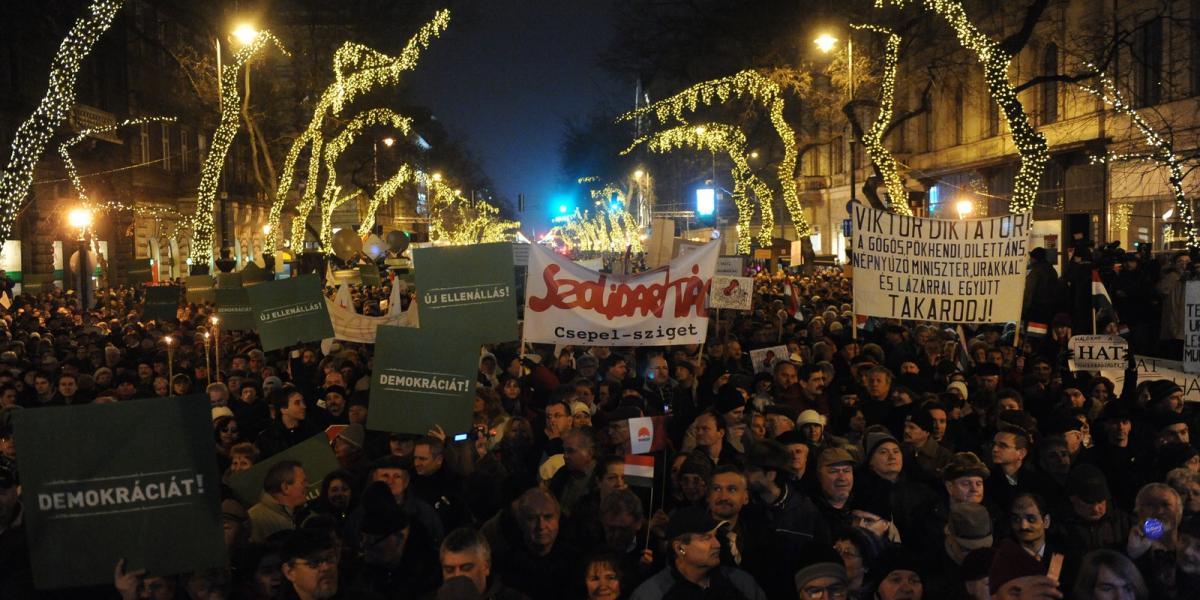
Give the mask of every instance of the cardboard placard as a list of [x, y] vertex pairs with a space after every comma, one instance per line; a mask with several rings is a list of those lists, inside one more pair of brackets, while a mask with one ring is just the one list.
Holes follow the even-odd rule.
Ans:
[[753, 278], [745, 277], [714, 276], [711, 283], [709, 299], [709, 308], [716, 309], [751, 310], [753, 297]]
[[215, 304], [217, 313], [220, 318], [220, 327], [225, 330], [255, 331], [258, 327], [254, 309], [249, 300], [248, 291], [244, 288], [227, 289], [219, 288], [215, 290]]
[[168, 321], [177, 319], [177, 311], [179, 306], [181, 291], [178, 286], [147, 286], [143, 312], [144, 320]]
[[430, 328], [441, 333], [456, 332], [473, 337], [476, 343], [502, 342], [518, 339], [513, 256], [510, 242], [465, 246], [414, 249], [415, 278], [422, 327]]
[[371, 409], [368, 414], [367, 428], [374, 430], [404, 433], [424, 434], [438, 424], [450, 435], [468, 431], [472, 424], [479, 342], [469, 336], [448, 336], [442, 331], [425, 327], [419, 328], [380, 326], [376, 329], [376, 351], [370, 391]]
[[789, 360], [789, 352], [786, 345], [780, 345], [771, 347], [752, 350], [749, 353], [753, 369], [756, 374], [762, 372], [769, 372], [773, 370], [774, 366], [777, 362]]
[[1119, 336], [1107, 335], [1080, 335], [1069, 338], [1068, 347], [1071, 353], [1068, 368], [1073, 371], [1097, 371], [1110, 369], [1124, 370], [1127, 364], [1129, 349], [1128, 342]]
[[311, 499], [319, 496], [322, 479], [330, 472], [339, 468], [339, 464], [330, 445], [330, 439], [324, 431], [294, 446], [261, 461], [248, 470], [231, 475], [227, 483], [239, 501], [248, 506], [258, 503], [263, 493], [263, 482], [267, 473], [274, 464], [284, 460], [295, 460], [300, 462], [304, 470], [309, 486], [307, 498]]
[[214, 284], [214, 278], [208, 275], [193, 275], [187, 277], [186, 284], [186, 302], [195, 304], [211, 303], [215, 301]]
[[268, 351], [293, 345], [333, 337], [334, 332], [319, 278], [315, 275], [309, 274], [297, 277], [265, 283], [246, 288], [255, 316], [263, 350]]

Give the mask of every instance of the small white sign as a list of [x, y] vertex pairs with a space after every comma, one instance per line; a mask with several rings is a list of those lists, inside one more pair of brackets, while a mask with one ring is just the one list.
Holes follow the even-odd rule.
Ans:
[[789, 353], [786, 345], [777, 346], [752, 350], [749, 353], [753, 369], [756, 374], [762, 372], [768, 372], [772, 371], [776, 363], [789, 360]]
[[753, 279], [748, 277], [713, 276], [711, 283], [709, 301], [709, 308], [718, 309], [751, 310], [753, 295]]
[[1118, 336], [1106, 335], [1079, 335], [1070, 337], [1068, 344], [1071, 355], [1069, 362], [1069, 368], [1074, 371], [1124, 370], [1127, 365], [1129, 348], [1126, 340]]

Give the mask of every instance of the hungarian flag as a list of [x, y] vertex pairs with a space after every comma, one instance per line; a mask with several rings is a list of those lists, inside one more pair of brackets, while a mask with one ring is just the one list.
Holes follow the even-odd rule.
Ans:
[[662, 415], [654, 417], [644, 417], [629, 419], [629, 430], [631, 454], [645, 454], [661, 450], [667, 447]]
[[1048, 325], [1044, 323], [1028, 322], [1026, 325], [1026, 333], [1029, 338], [1038, 338], [1046, 336], [1049, 330]]
[[1092, 308], [1098, 312], [1111, 311], [1113, 310], [1111, 298], [1099, 274], [1098, 270], [1092, 270]]
[[624, 463], [624, 479], [628, 485], [648, 488], [653, 487], [655, 461], [653, 456], [633, 455], [626, 455]]
[[799, 300], [798, 291], [794, 284], [787, 284], [785, 288], [786, 304], [785, 309], [791, 318], [798, 321], [802, 321], [803, 319], [799, 309]]

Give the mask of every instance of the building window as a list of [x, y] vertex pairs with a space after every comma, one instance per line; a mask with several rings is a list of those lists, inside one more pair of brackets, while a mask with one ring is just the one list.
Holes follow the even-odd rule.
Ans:
[[936, 102], [930, 104], [930, 110], [924, 113], [922, 122], [923, 128], [923, 135], [924, 151], [929, 152], [933, 151], [935, 146], [934, 141], [934, 127], [935, 123], [934, 114]]
[[168, 123], [161, 123], [161, 133], [162, 155], [163, 158], [162, 165], [163, 170], [170, 171], [172, 166], [171, 156], [170, 131], [170, 127]]
[[1159, 105], [1162, 100], [1163, 56], [1163, 27], [1161, 18], [1154, 18], [1141, 25], [1137, 30], [1132, 43], [1132, 58], [1135, 81], [1136, 104], [1140, 107]]
[[834, 174], [841, 174], [845, 172], [845, 142], [843, 137], [839, 136], [835, 137], [831, 145], [831, 156], [832, 170]]
[[203, 134], [197, 134], [197, 146], [196, 144], [197, 151], [197, 164], [202, 164], [207, 155], [207, 137]]
[[964, 143], [965, 139], [964, 130], [965, 110], [963, 85], [959, 83], [956, 88], [954, 98], [954, 122], [955, 144], [960, 145]]
[[[1057, 122], [1058, 117], [1058, 81], [1048, 81], [1041, 86], [1041, 123], [1046, 124]], [[1046, 48], [1042, 62], [1041, 75], [1048, 77], [1054, 77], [1058, 75], [1058, 47], [1052, 43]]]
[[187, 128], [181, 127], [180, 130], [180, 167], [182, 172], [186, 173], [190, 171], [190, 165], [191, 158], [188, 141], [189, 141], [190, 133]]
[[140, 158], [141, 163], [147, 163], [151, 160], [150, 155], [150, 137], [149, 135], [148, 124], [142, 123], [139, 128], [139, 136]]

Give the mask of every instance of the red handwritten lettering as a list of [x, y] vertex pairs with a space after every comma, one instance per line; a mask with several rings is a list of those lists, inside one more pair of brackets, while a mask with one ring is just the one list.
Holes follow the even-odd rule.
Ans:
[[640, 312], [642, 317], [652, 314], [656, 317], [662, 317], [668, 297], [674, 292], [674, 318], [682, 318], [690, 315], [701, 316], [710, 283], [698, 277], [699, 266], [692, 266], [691, 275], [672, 280], [669, 267], [661, 270], [662, 282], [651, 282], [647, 276], [632, 286], [625, 282], [609, 284], [608, 275], [601, 275], [598, 281], [581, 281], [566, 277], [556, 278], [562, 268], [558, 265], [549, 264], [542, 273], [546, 289], [545, 297], [531, 297], [526, 308], [535, 312], [543, 312], [551, 308], [569, 309], [580, 308], [602, 314], [609, 320], [619, 317], [628, 317]]

